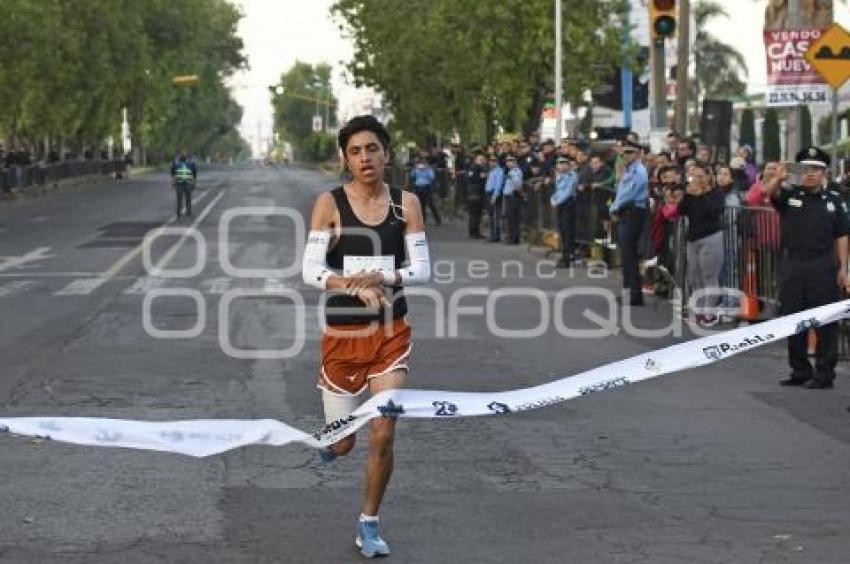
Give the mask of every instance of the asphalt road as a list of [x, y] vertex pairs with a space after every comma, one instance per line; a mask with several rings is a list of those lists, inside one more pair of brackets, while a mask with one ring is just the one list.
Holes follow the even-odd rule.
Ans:
[[[709, 367], [668, 376], [540, 410], [498, 417], [400, 422], [396, 450], [396, 469], [382, 512], [382, 529], [397, 562], [698, 563], [847, 562], [850, 546], [850, 388], [843, 365], [833, 391], [786, 390], [775, 383], [786, 374], [782, 346], [770, 346]], [[322, 410], [315, 385], [318, 363], [315, 292], [291, 272], [300, 240], [297, 217], [307, 221], [314, 196], [334, 182], [316, 172], [290, 168], [228, 170], [202, 173], [194, 219], [174, 223], [168, 179], [160, 175], [61, 190], [44, 197], [0, 204], [0, 408], [2, 415], [69, 415], [153, 419], [192, 418], [277, 418], [307, 431], [319, 428]], [[0, 562], [320, 562], [358, 562], [352, 540], [360, 502], [365, 450], [362, 441], [351, 456], [325, 467], [306, 446], [255, 447], [200, 460], [167, 454], [75, 446], [2, 435], [0, 466]], [[540, 288], [548, 299], [566, 286], [618, 287], [618, 275], [591, 279], [583, 268], [551, 277], [540, 252], [467, 240], [459, 223], [429, 229], [435, 269], [434, 294], [411, 299], [414, 342], [410, 387], [484, 391], [532, 385], [672, 343], [680, 337], [619, 335], [600, 339], [567, 339], [560, 335], [551, 316], [538, 337], [500, 338], [482, 313], [461, 315], [453, 338], [450, 301], [460, 289], [482, 288], [462, 300], [465, 307], [486, 306], [496, 288]], [[541, 323], [540, 305], [529, 297], [513, 296], [491, 303], [494, 320], [503, 329], [529, 329]], [[632, 319], [638, 327], [661, 329], [673, 319], [668, 304], [651, 299]], [[594, 327], [581, 315], [585, 307], [601, 310], [601, 299], [571, 301], [560, 314], [569, 326]], [[296, 291], [306, 304], [304, 341], [299, 344], [292, 301], [271, 294]], [[145, 235], [160, 226], [196, 226], [201, 238], [168, 232], [144, 246]], [[298, 349], [286, 358], [256, 358], [259, 350]], [[152, 277], [143, 262], [172, 270]]]

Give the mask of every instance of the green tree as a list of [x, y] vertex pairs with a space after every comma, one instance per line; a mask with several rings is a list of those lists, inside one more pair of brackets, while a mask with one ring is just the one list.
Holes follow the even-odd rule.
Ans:
[[763, 124], [762, 143], [763, 143], [762, 152], [764, 161], [781, 160], [781, 148], [779, 118], [778, 113], [776, 109], [771, 108], [766, 111]]
[[721, 41], [706, 31], [706, 27], [710, 21], [720, 17], [729, 19], [729, 15], [719, 3], [713, 0], [700, 0], [693, 5], [693, 11], [696, 27], [693, 50], [695, 73], [690, 82], [690, 89], [694, 103], [696, 116], [701, 115], [701, 100], [706, 99], [724, 99], [745, 94], [748, 69], [744, 56], [733, 47]]
[[302, 151], [302, 157], [306, 160], [312, 162], [319, 162], [326, 161], [332, 158], [337, 151], [337, 140], [335, 136], [328, 133], [321, 132], [317, 133], [311, 133], [307, 138], [303, 140], [301, 147]]
[[756, 134], [755, 127], [754, 110], [751, 108], [745, 108], [741, 114], [741, 119], [739, 141], [740, 145], [747, 144], [752, 147], [756, 147]]
[[[208, 146], [217, 135], [232, 140], [241, 115], [223, 85], [228, 76], [245, 64], [236, 27], [241, 14], [225, 0], [185, 0], [178, 3], [162, 0], [2, 0], [0, 10], [0, 132], [10, 143], [30, 145], [42, 152], [61, 144], [78, 151], [86, 148], [98, 150], [109, 136], [118, 137], [122, 107], [128, 107], [134, 146], [148, 145], [155, 154], [176, 143], [165, 140], [176, 130], [192, 145]], [[181, 74], [199, 74], [204, 78], [187, 110], [185, 93], [171, 86], [172, 77]]]
[[[299, 152], [314, 155], [319, 142], [313, 139], [312, 119], [318, 109], [319, 115], [328, 115], [331, 122], [327, 127], [335, 126], [335, 111], [330, 111], [336, 107], [337, 102], [332, 92], [331, 83], [331, 66], [324, 63], [313, 65], [296, 60], [294, 65], [282, 75], [278, 85], [271, 87], [275, 129], [283, 139], [291, 142]], [[275, 91], [277, 86], [284, 88], [281, 94]]]
[[[408, 138], [422, 143], [431, 134], [447, 135], [456, 129], [467, 140], [485, 130], [488, 112], [502, 123], [514, 122], [526, 131], [537, 128], [544, 98], [551, 90], [553, 68], [554, 32], [551, 0], [527, 0], [519, 3], [485, 2], [478, 0], [410, 0], [402, 4], [394, 0], [337, 0], [330, 9], [354, 43], [354, 57], [348, 69], [355, 84], [372, 86], [381, 92], [393, 117], [394, 129]], [[624, 61], [620, 26], [615, 16], [622, 15], [625, 5], [623, 1], [571, 0], [563, 13], [564, 73], [565, 100], [579, 102], [582, 94]]]

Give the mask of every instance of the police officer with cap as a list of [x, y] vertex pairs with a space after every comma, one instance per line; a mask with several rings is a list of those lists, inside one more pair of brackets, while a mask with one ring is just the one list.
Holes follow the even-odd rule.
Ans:
[[624, 165], [624, 171], [617, 188], [615, 198], [609, 209], [611, 215], [618, 219], [618, 245], [621, 255], [623, 267], [623, 286], [629, 293], [631, 306], [643, 306], [642, 281], [639, 269], [639, 246], [642, 231], [646, 222], [649, 195], [648, 186], [648, 175], [646, 169], [640, 160], [640, 151], [644, 147], [627, 138], [623, 143], [622, 156]]
[[[830, 162], [829, 156], [818, 147], [808, 147], [796, 154], [796, 161], [801, 167], [798, 185], [781, 186], [789, 175], [781, 164], [776, 176], [764, 187], [781, 218], [782, 260], [780, 270], [780, 290], [781, 314], [786, 315], [840, 300], [840, 290], [848, 290], [847, 262], [850, 219], [846, 205], [839, 194], [826, 189], [826, 171]], [[810, 389], [833, 388], [837, 358], [838, 328], [836, 322], [816, 328], [817, 335], [816, 365], [814, 371], [807, 357], [806, 335], [810, 327], [802, 323], [798, 333], [788, 338], [788, 351], [791, 375], [779, 383], [786, 386], [804, 386]]]

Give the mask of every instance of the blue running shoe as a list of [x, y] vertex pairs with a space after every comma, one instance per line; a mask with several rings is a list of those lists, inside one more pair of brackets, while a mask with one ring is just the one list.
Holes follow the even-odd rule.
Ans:
[[322, 463], [328, 464], [334, 461], [338, 456], [337, 454], [328, 447], [324, 447], [319, 449], [319, 453]]
[[366, 521], [358, 520], [357, 529], [357, 536], [354, 542], [364, 557], [371, 558], [378, 556], [386, 556], [390, 554], [390, 550], [387, 544], [378, 534], [378, 521]]

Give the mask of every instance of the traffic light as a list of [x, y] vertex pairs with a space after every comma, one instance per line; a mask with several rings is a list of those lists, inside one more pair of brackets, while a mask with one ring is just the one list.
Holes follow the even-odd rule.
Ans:
[[659, 42], [672, 37], [675, 35], [677, 24], [677, 11], [676, 0], [650, 0], [649, 6], [650, 10], [650, 18], [649, 18], [651, 37], [653, 42]]

